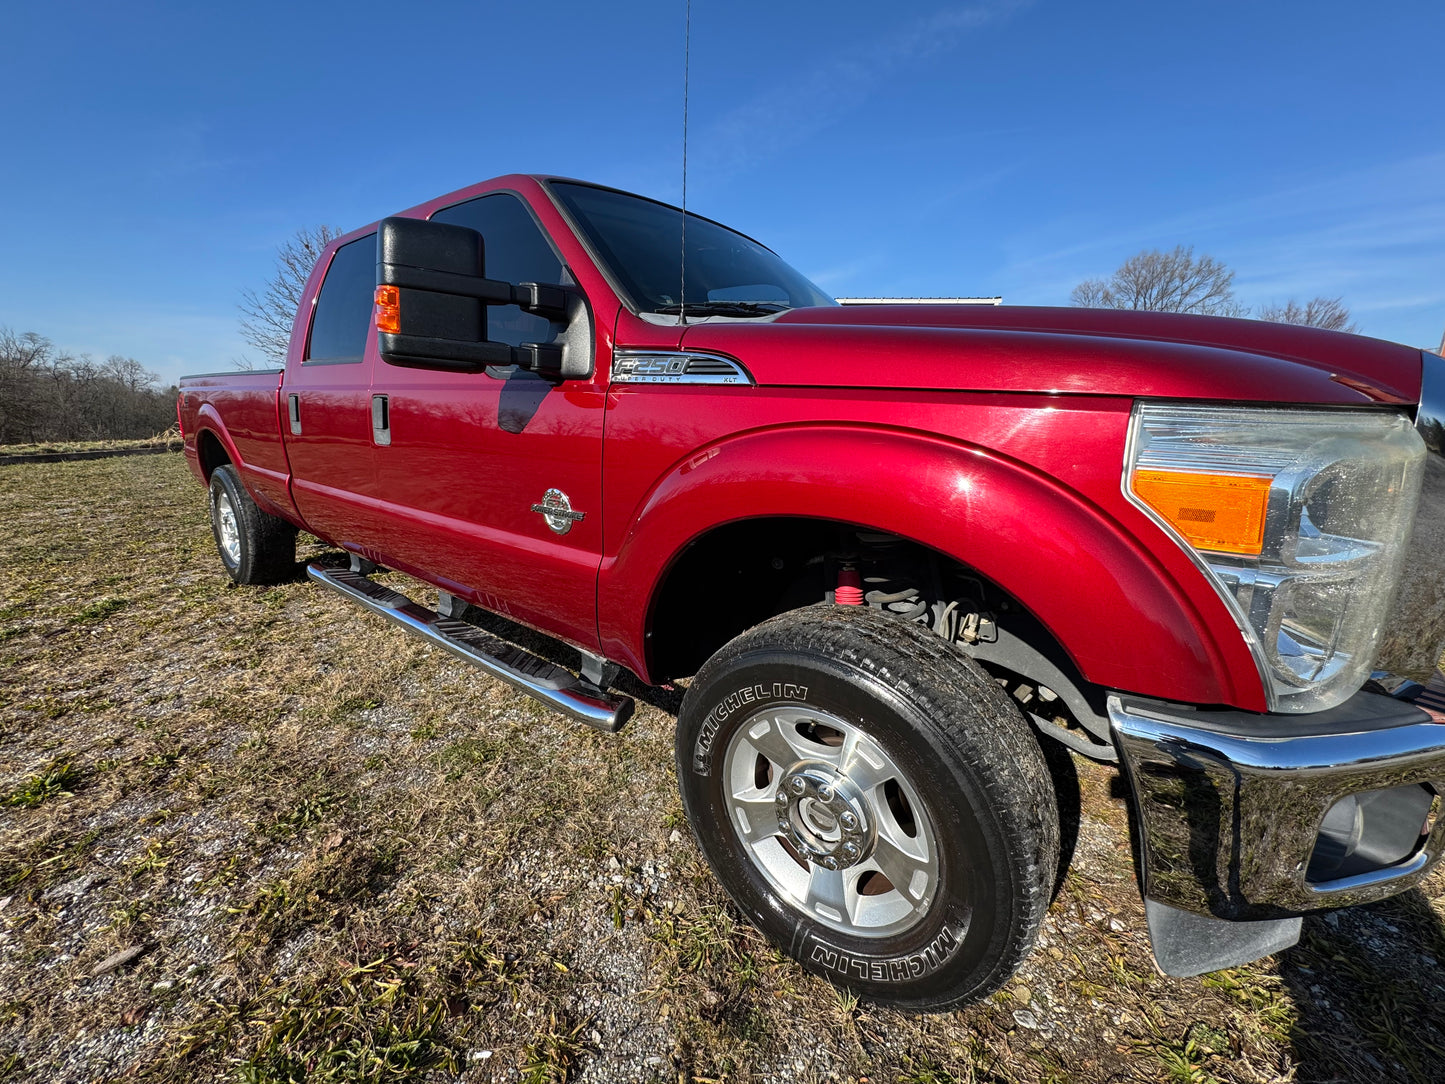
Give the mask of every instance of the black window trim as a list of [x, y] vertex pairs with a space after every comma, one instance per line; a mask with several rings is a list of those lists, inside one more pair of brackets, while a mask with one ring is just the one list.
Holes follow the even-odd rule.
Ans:
[[552, 187], [554, 183], [576, 185], [615, 193], [651, 202], [738, 235], [762, 248], [781, 260], [776, 251], [752, 237], [724, 223], [659, 200], [615, 187], [566, 177], [549, 176], [537, 179], [551, 202], [615, 295], [633, 316], [640, 317], [643, 308], [617, 280], [606, 261], [602, 259], [577, 221]]
[[576, 277], [562, 252], [524, 193], [519, 190], [511, 188], [499, 188], [489, 190], [434, 210], [427, 215], [427, 220], [431, 221], [436, 214], [446, 211], [496, 195], [506, 194], [516, 197], [531, 218], [538, 231], [556, 258], [564, 275], [576, 282]]
[[336, 256], [344, 248], [369, 238], [376, 239], [378, 231], [374, 230], [347, 241], [337, 244], [328, 258], [326, 270], [323, 274], [320, 284], [311, 300], [306, 333], [300, 366], [362, 365], [366, 362], [375, 327], [368, 323], [361, 356], [355, 358], [349, 357], [314, 359], [310, 357], [311, 343], [315, 320], [322, 294]]

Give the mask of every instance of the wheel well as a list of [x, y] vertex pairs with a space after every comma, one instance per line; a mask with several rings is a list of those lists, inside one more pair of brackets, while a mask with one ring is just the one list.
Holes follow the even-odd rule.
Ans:
[[202, 430], [197, 437], [197, 451], [200, 465], [205, 478], [208, 483], [216, 467], [232, 463], [218, 437], [211, 430]]
[[1017, 598], [955, 558], [907, 539], [842, 522], [798, 517], [769, 517], [726, 524], [694, 540], [673, 564], [653, 600], [648, 629], [650, 671], [660, 679], [693, 675], [717, 649], [745, 630], [780, 613], [832, 600], [843, 569], [857, 569], [866, 605], [896, 618], [923, 625], [972, 655], [1015, 694], [1027, 711], [1058, 717], [1068, 727], [1081, 724], [1099, 740], [1107, 740], [1102, 691], [1086, 681], [1056, 638]]

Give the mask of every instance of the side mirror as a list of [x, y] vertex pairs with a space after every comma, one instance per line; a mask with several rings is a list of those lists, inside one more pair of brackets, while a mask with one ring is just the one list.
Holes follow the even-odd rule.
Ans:
[[541, 373], [569, 377], [585, 376], [591, 373], [590, 342], [583, 365], [567, 354], [562, 343], [525, 343], [516, 347], [486, 340], [486, 305], [514, 305], [551, 320], [571, 323], [585, 307], [577, 294], [565, 287], [532, 283], [512, 284], [483, 277], [484, 242], [481, 234], [471, 228], [417, 219], [393, 217], [382, 220], [378, 233], [376, 316], [379, 350], [384, 361], [397, 366], [469, 372], [481, 371], [490, 366], [516, 366]]

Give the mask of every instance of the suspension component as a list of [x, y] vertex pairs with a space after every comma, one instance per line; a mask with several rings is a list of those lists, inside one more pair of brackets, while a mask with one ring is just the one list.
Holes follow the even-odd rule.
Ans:
[[859, 571], [851, 565], [845, 565], [839, 570], [837, 586], [835, 590], [835, 602], [840, 605], [859, 606], [863, 604], [864, 598], [862, 587], [862, 581]]

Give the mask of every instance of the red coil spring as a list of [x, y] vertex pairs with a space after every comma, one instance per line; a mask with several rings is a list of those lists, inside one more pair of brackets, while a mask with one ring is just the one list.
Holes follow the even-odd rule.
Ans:
[[835, 590], [835, 602], [840, 605], [859, 606], [863, 604], [864, 596], [859, 572], [852, 568], [844, 568], [839, 571], [837, 586]]

